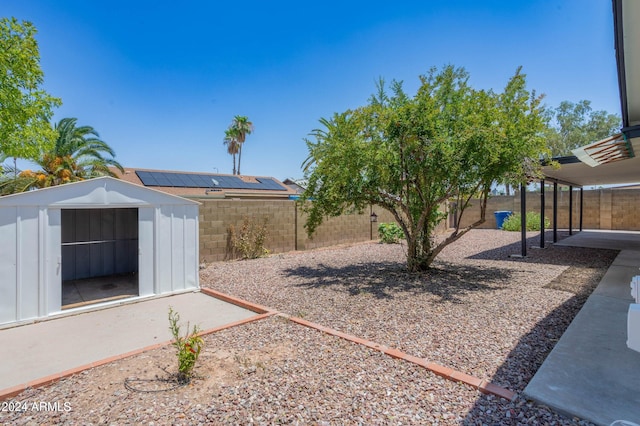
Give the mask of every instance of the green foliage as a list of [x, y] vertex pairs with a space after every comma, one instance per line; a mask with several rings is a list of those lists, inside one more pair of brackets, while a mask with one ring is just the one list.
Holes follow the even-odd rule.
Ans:
[[112, 166], [124, 173], [122, 166], [114, 159], [115, 153], [107, 143], [99, 139], [99, 133], [90, 126], [76, 126], [77, 118], [63, 118], [54, 127], [57, 136], [54, 146], [50, 149], [44, 150], [39, 153], [38, 158], [33, 160], [41, 169], [36, 171], [25, 170], [17, 174], [0, 176], [0, 194], [20, 192], [28, 190], [53, 186], [100, 176], [115, 176], [109, 167]]
[[[506, 231], [521, 231], [521, 216], [518, 212], [510, 215], [503, 223], [502, 229]], [[540, 231], [541, 217], [539, 213], [533, 212], [527, 212], [526, 219], [526, 231]], [[550, 220], [545, 216], [545, 228], [548, 228], [550, 225]]]
[[[381, 80], [377, 92], [365, 106], [321, 119], [322, 128], [312, 131], [312, 140], [305, 140], [310, 154], [303, 165], [309, 183], [299, 202], [308, 216], [305, 226], [310, 236], [326, 217], [339, 215], [350, 208], [360, 212], [370, 204], [379, 206], [391, 212], [407, 239], [407, 264], [410, 271], [427, 269], [437, 254], [448, 244], [454, 241], [470, 229], [484, 222], [488, 193], [495, 182], [521, 183], [538, 172], [540, 155], [545, 153], [545, 142], [541, 135], [545, 125], [540, 104], [541, 98], [526, 90], [525, 76], [518, 69], [501, 93], [473, 89], [468, 84], [468, 74], [464, 69], [447, 66], [439, 71], [433, 67], [427, 75], [420, 77], [421, 86], [412, 98], [405, 93], [400, 82], [392, 82], [390, 94]], [[436, 227], [447, 215], [439, 208], [450, 199], [454, 199], [459, 217], [469, 207], [471, 197], [481, 194], [481, 220], [466, 229], [456, 229], [445, 239], [436, 245], [434, 235]]]
[[381, 243], [391, 244], [398, 243], [400, 239], [404, 239], [404, 233], [398, 224], [392, 222], [390, 223], [380, 223], [378, 227], [378, 232], [380, 239]]
[[267, 226], [268, 224], [268, 217], [263, 218], [262, 224], [245, 216], [242, 224], [238, 230], [233, 225], [229, 225], [228, 232], [232, 250], [234, 255], [238, 255], [243, 259], [253, 259], [266, 256], [270, 253], [265, 247], [265, 241], [268, 234]]
[[35, 159], [42, 150], [52, 146], [55, 138], [55, 132], [49, 124], [53, 108], [61, 104], [60, 99], [51, 96], [41, 89], [44, 75], [41, 69], [38, 45], [35, 39], [36, 28], [28, 21], [19, 22], [16, 18], [0, 18], [0, 154], [7, 157]]
[[567, 101], [562, 101], [557, 108], [548, 110], [546, 114], [550, 124], [545, 133], [552, 156], [560, 156], [571, 155], [571, 150], [579, 147], [608, 137], [618, 132], [621, 126], [621, 120], [619, 116], [602, 111], [592, 111], [591, 102], [587, 100], [581, 100], [577, 104]]
[[81, 179], [103, 176], [115, 176], [109, 167], [114, 167], [123, 173], [124, 169], [114, 158], [116, 153], [107, 143], [99, 139], [99, 134], [93, 127], [85, 125], [77, 126], [77, 118], [63, 118], [53, 127], [57, 133], [56, 143], [53, 150], [44, 154], [40, 159], [44, 159], [48, 156], [54, 158], [69, 158], [73, 165], [72, 171], [75, 176]]
[[177, 323], [181, 320], [179, 314], [170, 307], [168, 316], [170, 325], [170, 330], [174, 339], [172, 345], [177, 349], [178, 367], [178, 373], [177, 378], [179, 383], [188, 383], [191, 379], [196, 362], [204, 345], [204, 340], [198, 334], [200, 331], [198, 326], [194, 325], [190, 332], [188, 322], [187, 324], [187, 330], [184, 336], [181, 335], [181, 326]]

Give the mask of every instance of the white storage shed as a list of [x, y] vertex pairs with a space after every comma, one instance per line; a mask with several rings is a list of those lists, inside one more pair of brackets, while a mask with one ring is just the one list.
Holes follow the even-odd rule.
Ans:
[[0, 197], [0, 325], [41, 319], [72, 309], [84, 309], [97, 305], [199, 289], [199, 222], [198, 211], [199, 203], [109, 177], [103, 177], [24, 193]]

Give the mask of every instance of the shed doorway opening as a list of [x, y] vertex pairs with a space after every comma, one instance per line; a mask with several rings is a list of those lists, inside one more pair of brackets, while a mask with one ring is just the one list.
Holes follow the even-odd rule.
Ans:
[[102, 209], [88, 208], [86, 209], [62, 209], [61, 214], [61, 232], [62, 310], [103, 302], [139, 296], [138, 267], [138, 208], [120, 208]]

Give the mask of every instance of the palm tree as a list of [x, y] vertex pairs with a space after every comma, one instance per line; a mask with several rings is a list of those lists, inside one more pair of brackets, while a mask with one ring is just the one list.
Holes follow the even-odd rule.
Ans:
[[233, 174], [236, 175], [236, 156], [239, 151], [239, 145], [237, 137], [237, 131], [231, 127], [225, 130], [224, 146], [225, 144], [227, 147], [227, 152], [232, 155], [233, 159]]
[[10, 182], [5, 178], [0, 180], [0, 193], [9, 193], [22, 192], [30, 189], [41, 188], [102, 176], [116, 176], [109, 166], [114, 167], [123, 173], [124, 169], [114, 158], [115, 152], [107, 143], [99, 139], [99, 135], [93, 127], [89, 126], [76, 127], [77, 118], [65, 118], [53, 126], [58, 135], [53, 150], [40, 153], [39, 157], [35, 162], [42, 169], [37, 171], [26, 170], [22, 171]]
[[91, 126], [84, 126], [76, 127], [77, 118], [63, 118], [54, 127], [58, 134], [55, 146], [52, 152], [44, 153], [41, 158], [40, 164], [46, 170], [54, 172], [61, 168], [66, 169], [75, 178], [84, 179], [102, 176], [116, 176], [110, 167], [114, 167], [123, 173], [124, 169], [114, 158], [116, 153], [107, 143], [99, 139], [99, 133]]
[[253, 123], [245, 116], [241, 116], [237, 115], [234, 118], [229, 128], [234, 130], [237, 136], [238, 150], [238, 165], [237, 174], [240, 175], [241, 173], [240, 168], [242, 148], [246, 138], [246, 135], [251, 134], [254, 128]]

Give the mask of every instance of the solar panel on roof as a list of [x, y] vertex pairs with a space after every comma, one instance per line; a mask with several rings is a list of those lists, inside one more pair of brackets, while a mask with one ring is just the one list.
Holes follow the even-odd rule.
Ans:
[[176, 174], [178, 173], [171, 175], [171, 181], [174, 182], [175, 185], [173, 186], [180, 187], [186, 187], [187, 185], [183, 176], [183, 174]]
[[143, 184], [143, 185], [148, 186], [158, 186], [156, 181], [152, 174], [148, 172], [144, 172], [136, 171], [136, 173]]
[[[246, 182], [236, 176], [229, 176], [210, 174], [196, 174], [146, 171], [134, 171], [144, 186], [188, 187], [195, 188], [212, 188], [235, 189], [274, 190], [287, 190], [271, 178], [256, 178], [257, 182]], [[214, 182], [217, 182], [217, 186]]]
[[199, 185], [193, 180], [192, 175], [188, 174], [184, 174], [183, 177], [188, 187], [199, 187]]

